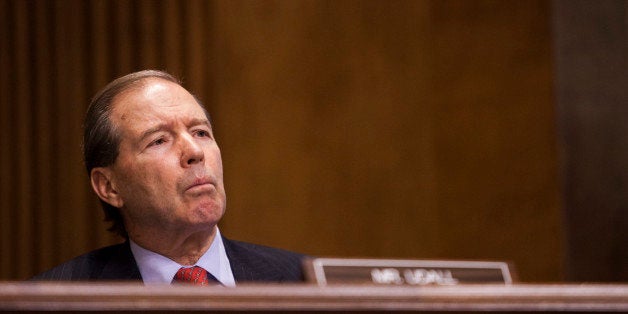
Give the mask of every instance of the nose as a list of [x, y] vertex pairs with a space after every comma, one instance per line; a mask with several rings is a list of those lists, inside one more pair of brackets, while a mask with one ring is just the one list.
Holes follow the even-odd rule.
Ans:
[[186, 168], [192, 166], [195, 164], [200, 163], [204, 161], [204, 152], [200, 145], [190, 136], [182, 136], [180, 140], [181, 144], [181, 167]]

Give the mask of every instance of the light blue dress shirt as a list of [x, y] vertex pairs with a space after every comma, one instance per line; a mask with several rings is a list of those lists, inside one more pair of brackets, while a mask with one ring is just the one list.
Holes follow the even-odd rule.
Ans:
[[147, 284], [170, 284], [175, 275], [180, 268], [186, 266], [199, 266], [203, 268], [219, 280], [222, 285], [227, 286], [235, 286], [235, 281], [223, 243], [221, 235], [217, 227], [215, 238], [210, 247], [201, 257], [195, 265], [181, 265], [166, 257], [141, 247], [130, 239], [130, 247], [136, 261], [144, 283]]

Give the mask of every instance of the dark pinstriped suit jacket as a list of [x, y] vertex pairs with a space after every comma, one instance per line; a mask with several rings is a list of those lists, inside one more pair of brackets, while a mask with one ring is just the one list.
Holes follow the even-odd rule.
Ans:
[[[301, 264], [303, 255], [283, 250], [242, 242], [229, 240], [223, 237], [223, 241], [233, 274], [236, 282], [256, 281], [277, 282], [291, 282], [304, 280]], [[84, 254], [32, 278], [34, 280], [141, 280], [141, 276], [128, 242], [103, 248]]]

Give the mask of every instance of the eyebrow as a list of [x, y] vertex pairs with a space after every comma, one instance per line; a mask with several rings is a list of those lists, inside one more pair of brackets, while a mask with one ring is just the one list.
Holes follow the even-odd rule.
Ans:
[[162, 130], [166, 127], [167, 124], [163, 123], [161, 123], [143, 132], [142, 133], [139, 139], [139, 142], [143, 142], [146, 138], [153, 134], [158, 132]]
[[207, 119], [203, 118], [196, 118], [194, 119], [193, 119], [187, 124], [189, 128], [190, 127], [201, 125], [205, 125], [211, 129], [212, 129], [212, 127], [210, 123]]

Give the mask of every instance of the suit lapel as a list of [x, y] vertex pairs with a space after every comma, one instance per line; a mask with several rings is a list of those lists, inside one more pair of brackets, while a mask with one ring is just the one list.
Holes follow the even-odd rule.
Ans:
[[101, 273], [99, 274], [98, 279], [103, 280], [141, 280], [141, 274], [131, 251], [129, 241], [127, 241], [119, 245], [105, 264]]
[[230, 264], [236, 282], [249, 281], [282, 281], [284, 278], [279, 270], [260, 256], [258, 252], [248, 247], [242, 245], [235, 241], [228, 240], [223, 236], [223, 242]]

